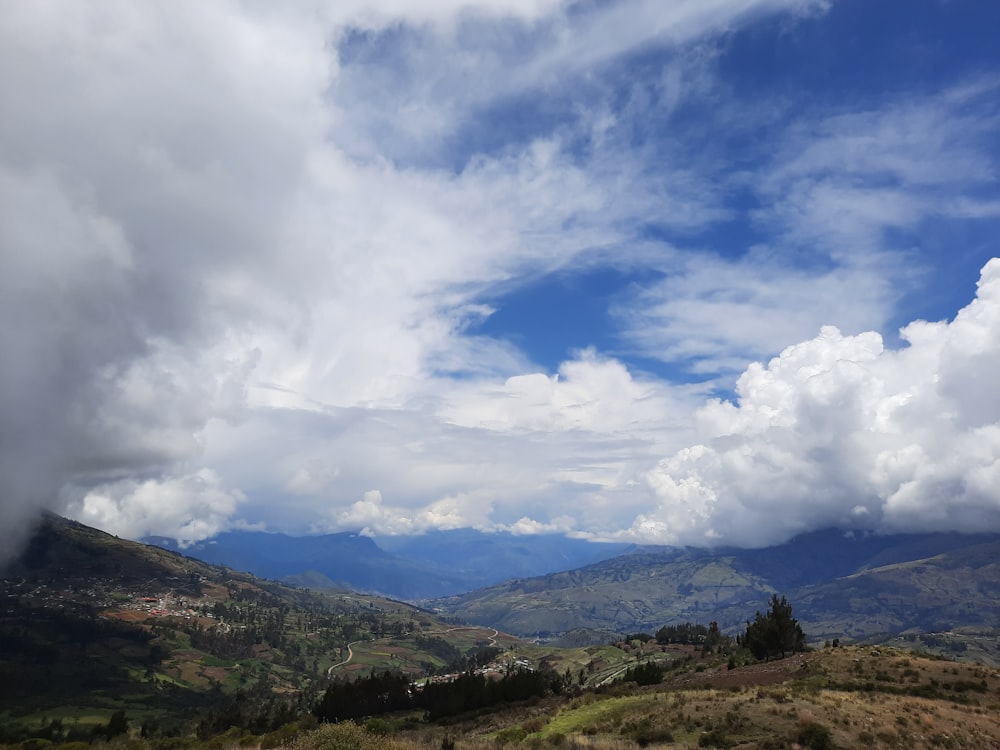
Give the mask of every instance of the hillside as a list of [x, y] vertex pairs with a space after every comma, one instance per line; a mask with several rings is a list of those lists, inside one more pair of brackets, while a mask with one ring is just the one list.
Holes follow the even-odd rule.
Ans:
[[972, 545], [927, 558], [886, 565], [862, 571], [830, 582], [802, 588], [791, 593], [801, 618], [815, 638], [847, 637], [862, 639], [885, 633], [934, 633], [960, 629], [975, 630], [992, 629], [1000, 620], [1000, 541]]
[[[380, 750], [426, 750], [459, 744], [459, 748], [562, 745], [692, 747], [937, 747], [1000, 748], [997, 714], [1000, 671], [891, 648], [824, 648], [783, 660], [746, 664], [748, 651], [705, 652], [697, 646], [634, 640], [588, 646], [578, 632], [566, 637], [580, 642], [571, 648], [526, 643], [490, 627], [446, 623], [401, 602], [347, 592], [321, 593], [268, 581], [146, 545], [125, 541], [55, 516], [47, 516], [22, 556], [5, 572], [0, 633], [0, 745], [34, 737], [21, 747], [39, 750], [45, 742], [102, 741], [118, 731], [129, 734], [130, 747], [168, 750], [179, 747], [274, 747], [298, 735], [298, 750], [330, 746], [327, 728], [313, 736], [311, 710], [319, 704], [328, 687], [344, 676], [368, 684], [389, 669], [407, 683], [456, 666], [473, 686], [472, 665], [483, 685], [523, 672], [545, 688], [540, 695], [471, 711], [392, 714], [376, 700], [366, 725], [378, 730]], [[873, 607], [896, 613], [905, 597], [940, 614], [924, 626], [953, 626], [956, 618], [979, 622], [996, 617], [997, 541], [964, 546], [940, 540], [949, 551], [918, 560], [867, 567], [844, 578], [801, 587], [795, 611], [813, 637], [800, 608], [835, 619], [852, 606], [863, 628]], [[575, 586], [595, 597], [661, 587], [690, 602], [720, 601], [723, 610], [751, 614], [740, 598], [756, 596], [770, 584], [737, 555], [718, 556], [694, 550], [646, 550], [555, 577], [567, 592]], [[945, 635], [899, 636], [916, 647], [977, 648], [974, 637], [952, 631]], [[510, 583], [507, 592], [544, 602], [546, 578]], [[644, 687], [625, 681], [629, 669], [652, 664], [662, 673], [662, 681]], [[882, 543], [875, 558], [888, 561], [901, 555], [899, 541]], [[376, 750], [375, 737], [361, 732], [347, 745], [358, 750]], [[995, 654], [996, 632], [974, 656]], [[442, 691], [459, 673], [428, 680]], [[936, 543], [926, 539], [901, 545], [925, 551]]]
[[861, 647], [824, 648], [785, 659], [728, 669], [721, 659], [674, 659], [666, 663], [663, 682], [645, 687], [629, 684], [616, 684], [508, 712], [466, 721], [452, 730], [468, 743], [512, 744], [522, 747], [655, 747], [667, 750], [705, 747], [753, 749], [832, 748], [963, 748], [985, 750], [1000, 748], [1000, 720], [997, 715], [1000, 670], [927, 657], [900, 649]]
[[4, 571], [0, 620], [0, 737], [17, 738], [21, 729], [58, 718], [66, 736], [79, 739], [120, 710], [155, 731], [173, 731], [196, 724], [209, 732], [247, 712], [262, 726], [279, 725], [308, 705], [330, 677], [368, 672], [381, 665], [415, 676], [436, 672], [501, 637], [494, 629], [467, 628], [456, 630], [417, 608], [387, 599], [350, 593], [321, 593], [261, 579], [155, 547], [124, 540], [50, 514], [42, 521], [24, 552]]
[[573, 629], [625, 632], [654, 629], [664, 624], [714, 620], [731, 632], [742, 626], [773, 592], [785, 593], [795, 604], [797, 615], [814, 638], [862, 638], [908, 630], [936, 630], [989, 624], [997, 609], [997, 592], [1000, 585], [1000, 543], [996, 536], [922, 535], [852, 539], [831, 531], [804, 536], [783, 546], [760, 550], [710, 550], [648, 548], [572, 571], [510, 582], [427, 604], [443, 614], [460, 615], [474, 623], [489, 623], [520, 636], [554, 637]]

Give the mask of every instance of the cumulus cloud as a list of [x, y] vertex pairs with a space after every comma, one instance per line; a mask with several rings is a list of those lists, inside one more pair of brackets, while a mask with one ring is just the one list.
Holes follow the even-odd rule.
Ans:
[[227, 528], [238, 505], [244, 498], [241, 492], [222, 487], [216, 474], [211, 469], [202, 469], [191, 474], [142, 481], [124, 480], [81, 491], [70, 488], [63, 493], [70, 513], [79, 520], [118, 535], [134, 539], [156, 534], [174, 538], [183, 546], [209, 537]]
[[1000, 471], [1000, 388], [994, 376], [1000, 355], [1000, 259], [992, 259], [983, 269], [976, 298], [950, 322], [913, 322], [900, 333], [907, 347], [887, 351], [876, 332], [844, 337], [836, 328], [824, 328], [817, 338], [789, 347], [766, 365], [752, 364], [737, 381], [737, 403], [714, 400], [696, 414], [703, 441], [665, 458], [645, 478], [660, 502], [657, 510], [639, 515], [626, 536], [649, 540], [697, 544], [730, 543], [759, 546], [780, 542], [803, 530], [834, 526], [891, 531], [982, 530], [1000, 525], [1000, 492], [995, 481]]

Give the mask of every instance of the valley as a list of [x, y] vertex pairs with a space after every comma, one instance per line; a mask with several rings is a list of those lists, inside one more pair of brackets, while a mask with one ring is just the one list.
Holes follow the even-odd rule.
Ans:
[[[994, 709], [1000, 706], [1000, 632], [996, 628], [997, 541], [989, 538], [953, 536], [860, 540], [824, 566], [837, 577], [826, 581], [823, 565], [797, 565], [800, 548], [817, 549], [823, 536], [769, 550], [708, 552], [696, 550], [639, 549], [577, 569], [509, 582], [455, 597], [415, 603], [338, 588], [325, 590], [279, 583], [149, 545], [122, 540], [56, 516], [47, 516], [18, 560], [5, 572], [0, 623], [0, 743], [35, 750], [48, 744], [91, 743], [127, 736], [164, 750], [217, 743], [266, 747], [317, 739], [330, 729], [314, 729], [319, 706], [353, 705], [355, 692], [393, 676], [403, 691], [391, 711], [360, 701], [356, 720], [402, 747], [435, 747], [460, 736], [463, 746], [574, 746], [786, 747], [817, 736], [830, 747], [989, 747], [1000, 739]], [[734, 638], [780, 585], [796, 584], [788, 598], [813, 650], [783, 659], [756, 661]], [[706, 629], [682, 624], [717, 622], [720, 636], [706, 642]], [[465, 692], [456, 704], [453, 687]]]

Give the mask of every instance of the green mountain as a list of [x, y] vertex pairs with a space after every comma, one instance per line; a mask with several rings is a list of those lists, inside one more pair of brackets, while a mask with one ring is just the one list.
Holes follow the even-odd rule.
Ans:
[[[455, 738], [494, 745], [559, 746], [583, 738], [667, 746], [815, 746], [816, 737], [840, 748], [880, 742], [893, 747], [987, 746], [997, 735], [988, 704], [998, 687], [995, 670], [885, 648], [825, 648], [784, 660], [753, 664], [729, 643], [720, 651], [641, 638], [609, 643], [614, 632], [648, 630], [673, 622], [717, 620], [723, 628], [740, 626], [780, 583], [808, 635], [861, 638], [893, 630], [900, 645], [956, 652], [959, 645], [981, 664], [998, 664], [999, 654], [965, 630], [979, 628], [995, 647], [1000, 584], [1000, 538], [942, 536], [848, 539], [833, 533], [817, 534], [771, 551], [644, 549], [572, 572], [516, 581], [468, 597], [491, 622], [572, 623], [562, 637], [567, 648], [525, 643], [489, 627], [443, 622], [426, 611], [391, 600], [348, 592], [322, 593], [277, 583], [123, 539], [48, 515], [21, 556], [4, 572], [0, 618], [0, 743], [33, 750], [76, 740], [103, 742], [122, 732], [117, 744], [164, 750], [180, 747], [277, 747], [296, 735], [299, 748], [332, 746], [309, 712], [320, 697], [335, 715], [349, 698], [379, 733], [397, 732], [403, 749], [454, 746]], [[370, 696], [364, 690], [388, 683], [407, 693], [408, 681], [463, 662], [501, 668], [490, 677], [463, 672], [469, 688], [494, 686], [507, 667], [511, 689], [530, 679], [542, 685], [541, 695], [461, 712], [477, 695], [436, 687], [460, 711], [442, 713], [440, 727], [430, 715], [386, 715], [382, 692]], [[587, 639], [602, 622], [613, 623], [594, 646]], [[664, 682], [636, 684], [641, 668]], [[375, 675], [346, 688], [337, 679]], [[939, 631], [916, 638], [917, 629]]]
[[930, 633], [945, 633], [958, 629], [981, 631], [995, 628], [1000, 620], [1000, 541], [971, 545], [926, 558], [876, 567], [825, 583], [801, 588], [791, 593], [801, 620], [814, 638], [841, 638], [866, 639], [885, 634]]
[[54, 515], [45, 516], [22, 554], [4, 570], [0, 600], [0, 744], [17, 741], [47, 722], [59, 722], [50, 734], [53, 740], [90, 740], [118, 714], [151, 733], [189, 731], [193, 725], [204, 735], [251, 723], [255, 731], [269, 731], [302, 714], [333, 677], [357, 675], [388, 667], [414, 677], [436, 672], [490, 644], [505, 647], [509, 641], [491, 629], [453, 628], [418, 608], [385, 598], [345, 592], [319, 592], [262, 579], [151, 546], [123, 540]]
[[1000, 582], [1000, 539], [994, 535], [939, 534], [852, 538], [837, 532], [815, 532], [781, 546], [760, 550], [715, 550], [648, 548], [572, 571], [515, 581], [426, 603], [438, 612], [462, 617], [473, 623], [487, 623], [523, 637], [555, 638], [575, 629], [575, 642], [581, 642], [580, 629], [621, 633], [654, 630], [665, 624], [717, 621], [722, 629], [735, 633], [774, 592], [787, 595], [807, 632], [814, 638], [862, 639], [889, 633], [942, 630], [995, 623]]

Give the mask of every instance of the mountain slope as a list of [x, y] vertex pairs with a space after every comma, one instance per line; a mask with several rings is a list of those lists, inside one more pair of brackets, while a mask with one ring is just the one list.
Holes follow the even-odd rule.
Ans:
[[454, 632], [428, 613], [393, 600], [351, 593], [327, 594], [265, 580], [148, 545], [123, 540], [54, 515], [45, 516], [23, 553], [4, 570], [0, 595], [0, 703], [8, 713], [0, 718], [0, 744], [19, 736], [8, 720], [15, 715], [18, 726], [38, 728], [38, 722], [85, 714], [90, 723], [56, 739], [91, 739], [88, 733], [117, 710], [171, 732], [199, 721], [199, 731], [223, 731], [239, 712], [248, 712], [265, 724], [282, 724], [328, 677], [384, 666], [415, 676], [440, 668], [487, 642], [496, 643], [501, 634], [469, 628]]
[[[249, 572], [265, 578], [295, 582], [309, 582], [314, 585], [326, 582], [333, 587], [378, 594], [409, 600], [437, 596], [443, 591], [464, 590], [466, 578], [445, 568], [405, 560], [384, 551], [369, 537], [351, 533], [296, 537], [275, 533], [235, 531], [220, 534], [212, 538], [186, 547], [183, 552], [206, 561]], [[177, 549], [176, 542], [167, 538], [153, 537], [143, 541], [167, 549]]]
[[456, 529], [443, 531], [432, 531], [419, 536], [380, 537], [376, 543], [386, 551], [411, 561], [439, 566], [467, 577], [468, 585], [463, 592], [514, 578], [524, 578], [573, 569], [622, 554], [630, 548], [627, 544], [596, 543], [555, 534], [531, 535], [515, 535], [508, 532], [487, 533], [471, 529]]
[[243, 531], [226, 532], [180, 550], [174, 540], [160, 537], [148, 537], [145, 542], [264, 577], [324, 588], [334, 587], [381, 594], [408, 601], [457, 594], [517, 577], [532, 576], [576, 567], [625, 552], [627, 545], [599, 544], [554, 535], [518, 536], [507, 533], [490, 534], [463, 529], [428, 533], [420, 536], [384, 537], [376, 540], [354, 533], [344, 533], [296, 537], [278, 533]]
[[[992, 612], [987, 600], [1000, 576], [990, 560], [998, 558], [997, 535], [958, 536], [953, 534], [850, 538], [839, 532], [817, 532], [777, 547], [759, 550], [710, 550], [646, 548], [573, 571], [516, 581], [427, 603], [439, 611], [478, 623], [490, 623], [514, 634], [549, 637], [576, 628], [623, 631], [654, 630], [664, 624], [716, 620], [723, 629], [736, 630], [775, 592], [787, 593], [794, 604], [797, 617], [817, 630], [813, 637], [860, 637], [937, 622], [929, 613], [941, 609], [954, 624], [976, 624], [975, 611]], [[913, 563], [913, 555], [935, 556], [933, 562]], [[952, 571], [953, 578], [945, 587], [933, 582], [946, 579], [944, 569]], [[934, 590], [941, 596], [916, 596]]]
[[840, 579], [800, 589], [792, 593], [797, 611], [814, 638], [852, 637], [860, 639], [886, 633], [925, 632], [946, 632], [958, 628], [993, 628], [1000, 619], [1000, 540], [950, 550], [940, 555], [868, 569]]

